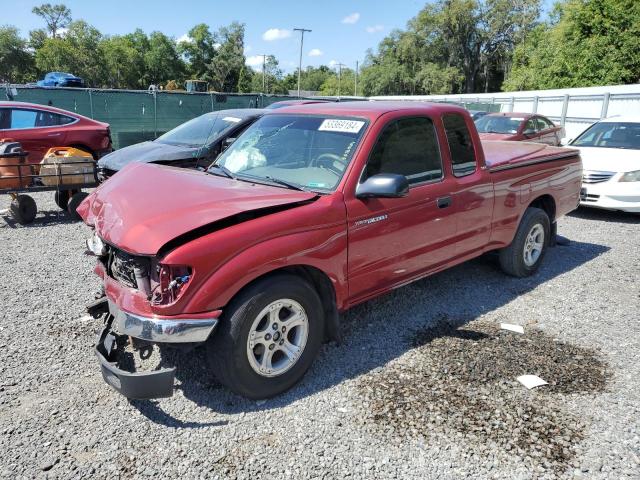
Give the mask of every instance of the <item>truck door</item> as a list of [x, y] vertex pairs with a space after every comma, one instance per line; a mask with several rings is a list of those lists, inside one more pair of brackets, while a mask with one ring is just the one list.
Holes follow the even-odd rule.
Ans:
[[362, 300], [369, 296], [409, 281], [436, 268], [447, 260], [453, 253], [450, 241], [455, 235], [455, 221], [452, 204], [450, 179], [445, 179], [443, 161], [434, 122], [426, 116], [407, 117], [393, 112], [387, 121], [372, 132], [377, 138], [360, 177], [359, 183], [379, 173], [394, 173], [406, 176], [410, 184], [409, 195], [403, 198], [373, 198], [359, 199], [355, 197], [355, 191], [345, 192], [348, 224], [349, 251], [348, 256], [349, 297], [355, 301]]
[[487, 245], [490, 237], [490, 227], [492, 220], [494, 189], [489, 173], [480, 162], [482, 155], [475, 147], [481, 148], [479, 142], [474, 143], [470, 132], [473, 127], [463, 115], [456, 113], [448, 113], [443, 115], [442, 119], [448, 145], [447, 153], [449, 157], [454, 179], [452, 190], [453, 204], [455, 208], [456, 226], [456, 234], [455, 243], [457, 256], [461, 257], [476, 253]]

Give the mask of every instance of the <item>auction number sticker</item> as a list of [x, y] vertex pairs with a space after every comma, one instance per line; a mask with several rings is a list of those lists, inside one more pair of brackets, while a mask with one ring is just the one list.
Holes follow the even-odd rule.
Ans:
[[235, 123], [237, 123], [241, 121], [241, 119], [236, 117], [224, 117], [223, 120], [224, 121]]
[[325, 119], [317, 130], [322, 131], [328, 131], [344, 133], [358, 133], [366, 122], [362, 121], [349, 120], [333, 119]]

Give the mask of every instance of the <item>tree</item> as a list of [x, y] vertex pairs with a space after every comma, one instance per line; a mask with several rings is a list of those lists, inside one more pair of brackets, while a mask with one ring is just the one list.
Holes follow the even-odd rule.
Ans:
[[369, 52], [363, 65], [362, 76], [363, 93], [368, 94], [418, 94], [436, 91], [455, 92], [486, 91], [499, 88], [514, 48], [534, 26], [539, 13], [541, 0], [440, 0], [424, 7], [408, 24], [406, 30], [395, 30], [380, 43], [376, 52]]
[[145, 75], [144, 52], [140, 52], [130, 36], [113, 36], [102, 41], [100, 45], [100, 52], [105, 64], [107, 72], [107, 77], [105, 80], [111, 88], [137, 89], [147, 87], [143, 82]]
[[34, 29], [29, 32], [29, 38], [28, 45], [34, 52], [42, 47], [49, 36], [47, 30], [43, 28], [38, 29]]
[[569, 0], [557, 6], [549, 21], [534, 29], [514, 52], [512, 68], [503, 88], [516, 90], [577, 87], [598, 85], [635, 83], [640, 81], [640, 3], [635, 0]]
[[14, 27], [10, 26], [2, 26], [0, 29], [0, 82], [19, 83], [33, 78], [33, 69], [34, 63], [33, 58], [27, 49], [27, 42], [22, 39], [19, 35], [19, 31]]
[[67, 28], [72, 21], [70, 9], [63, 4], [53, 5], [49, 3], [46, 3], [32, 9], [32, 13], [33, 13], [43, 18], [51, 35], [52, 38], [56, 38], [60, 29]]
[[243, 65], [240, 71], [237, 87], [237, 91], [240, 93], [250, 93], [252, 90], [252, 79], [255, 75], [251, 69]]
[[327, 77], [318, 92], [322, 95], [333, 96], [348, 96], [354, 94], [355, 78], [355, 71], [347, 68], [342, 68], [340, 75], [340, 79], [338, 78], [338, 74], [333, 72]]
[[63, 71], [72, 73], [83, 78], [91, 85], [103, 85], [107, 77], [105, 65], [100, 53], [100, 44], [103, 38], [99, 31], [84, 21], [80, 20], [69, 23], [68, 31], [64, 37], [48, 38], [36, 53], [36, 65], [39, 70], [44, 72], [51, 71]]
[[223, 27], [218, 31], [216, 36], [219, 41], [214, 57], [207, 66], [208, 76], [215, 91], [234, 91], [238, 84], [240, 73], [244, 66], [245, 60], [244, 53], [244, 36], [245, 28], [243, 24], [234, 22], [227, 27]]
[[184, 78], [185, 66], [179, 55], [174, 41], [163, 33], [155, 31], [149, 37], [149, 48], [144, 57], [144, 61], [146, 72], [145, 77], [150, 84], [161, 84], [171, 79], [180, 79]]
[[263, 72], [261, 71], [253, 75], [252, 82], [252, 91], [273, 94], [287, 94], [288, 91], [282, 81], [283, 79], [283, 72], [279, 67], [279, 63], [275, 56], [270, 55], [265, 58], [264, 82], [265, 86], [263, 90]]
[[182, 41], [178, 44], [178, 50], [188, 62], [188, 71], [192, 78], [203, 80], [210, 80], [208, 77], [208, 67], [211, 63], [216, 53], [217, 39], [210, 31], [206, 24], [198, 24], [191, 29], [188, 33], [188, 40]]

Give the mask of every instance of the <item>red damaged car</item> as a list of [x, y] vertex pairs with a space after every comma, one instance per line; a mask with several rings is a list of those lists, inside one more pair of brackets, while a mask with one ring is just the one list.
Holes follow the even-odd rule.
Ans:
[[546, 117], [537, 114], [508, 112], [503, 112], [499, 113], [490, 113], [480, 118], [475, 121], [476, 127], [480, 135], [481, 140], [501, 140], [534, 142], [557, 146], [561, 146], [561, 140], [564, 136], [564, 128], [556, 125]]
[[145, 357], [154, 344], [206, 345], [210, 367], [222, 384], [248, 398], [268, 398], [288, 389], [304, 376], [326, 338], [338, 338], [340, 312], [405, 284], [497, 249], [501, 267], [507, 274], [522, 277], [535, 273], [555, 238], [556, 220], [578, 206], [582, 168], [577, 150], [514, 142], [481, 142], [467, 111], [447, 104], [352, 102], [297, 106], [267, 114], [251, 126], [204, 172], [137, 163], [128, 166], [89, 196], [77, 211], [94, 231], [86, 245], [98, 258], [95, 272], [103, 279], [105, 295], [88, 308], [95, 317], [103, 316], [105, 323], [96, 348], [105, 381], [132, 399], [169, 396], [173, 393], [174, 368], [134, 373], [119, 367], [118, 358], [128, 341]]
[[10, 101], [0, 101], [0, 139], [9, 138], [22, 144], [23, 149], [29, 153], [28, 162], [32, 164], [37, 164], [41, 162], [46, 152], [53, 147], [71, 146], [90, 153], [97, 159], [112, 151], [112, 145], [109, 124], [97, 121], [72, 112], [53, 107], [29, 103]]

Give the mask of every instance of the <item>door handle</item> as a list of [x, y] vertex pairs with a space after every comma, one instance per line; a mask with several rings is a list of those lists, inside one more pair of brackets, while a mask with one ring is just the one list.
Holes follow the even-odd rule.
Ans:
[[61, 133], [51, 133], [46, 136], [50, 137], [56, 137], [61, 135]]
[[437, 204], [438, 208], [442, 208], [441, 209], [450, 207], [452, 204], [452, 197], [450, 196], [447, 196], [443, 197], [437, 198]]

